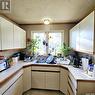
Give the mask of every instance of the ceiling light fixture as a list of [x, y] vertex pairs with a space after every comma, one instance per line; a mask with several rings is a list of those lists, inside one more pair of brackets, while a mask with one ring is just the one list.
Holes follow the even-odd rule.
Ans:
[[50, 19], [48, 18], [44, 18], [46, 19], [43, 19], [44, 24], [48, 25], [49, 23], [50, 25]]

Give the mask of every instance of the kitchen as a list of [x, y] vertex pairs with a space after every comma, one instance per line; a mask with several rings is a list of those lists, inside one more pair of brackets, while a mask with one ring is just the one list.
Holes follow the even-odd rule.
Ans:
[[[27, 0], [22, 1], [16, 0], [15, 1], [11, 0], [11, 10], [6, 10], [10, 12], [6, 12], [5, 10], [0, 10], [0, 95], [39, 95], [76, 95], [95, 95], [95, 60], [94, 55], [95, 57], [95, 41], [94, 43], [95, 37], [95, 0], [86, 0], [82, 1], [70, 0], [57, 0], [53, 2], [49, 0], [44, 1], [42, 0], [37, 1], [35, 0], [31, 0], [27, 1]], [[35, 38], [39, 38], [36, 41]], [[56, 12], [57, 9], [59, 13]]]

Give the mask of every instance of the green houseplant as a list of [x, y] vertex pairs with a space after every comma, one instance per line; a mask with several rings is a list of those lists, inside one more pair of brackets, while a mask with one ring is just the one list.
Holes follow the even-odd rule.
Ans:
[[61, 47], [61, 51], [63, 56], [66, 57], [68, 56], [72, 49], [70, 48], [72, 47], [70, 47], [64, 43], [63, 43]]
[[39, 40], [40, 39], [30, 39], [32, 40], [28, 39], [27, 41], [26, 52], [28, 55], [34, 55], [36, 51], [39, 47], [38, 48]]

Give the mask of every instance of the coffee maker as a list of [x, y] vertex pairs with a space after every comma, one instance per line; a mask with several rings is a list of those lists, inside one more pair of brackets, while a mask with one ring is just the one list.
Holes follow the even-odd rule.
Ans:
[[78, 54], [78, 52], [74, 51], [73, 51], [69, 54], [69, 58], [68, 58], [70, 61], [70, 65], [75, 66], [73, 67], [79, 68], [79, 66], [81, 66], [80, 60], [81, 60]]

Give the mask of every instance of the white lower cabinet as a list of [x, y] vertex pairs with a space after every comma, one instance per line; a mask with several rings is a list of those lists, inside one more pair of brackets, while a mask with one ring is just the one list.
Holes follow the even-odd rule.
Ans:
[[[69, 71], [68, 82], [68, 94], [66, 95], [95, 95], [95, 83], [94, 81], [90, 81], [86, 80], [88, 81], [84, 80], [86, 81], [82, 80], [76, 80], [70, 72]], [[92, 94], [93, 92], [94, 94]]]
[[23, 79], [22, 73], [23, 75], [23, 70], [21, 70], [18, 72], [11, 78], [4, 83], [5, 84], [1, 86], [0, 89], [0, 95], [22, 95], [23, 91], [23, 82], [22, 77]]
[[73, 91], [70, 85], [68, 84], [67, 94], [65, 95], [75, 95], [73, 92]]
[[60, 68], [60, 91], [66, 94], [67, 95], [67, 91], [68, 81], [68, 70], [64, 68]]
[[31, 75], [32, 79], [32, 84], [31, 82], [32, 88], [42, 89], [55, 90], [59, 90], [59, 83], [60, 79], [59, 81], [60, 76], [59, 78], [60, 74], [59, 66], [58, 68], [56, 67], [46, 67], [44, 66], [40, 67], [42, 66], [37, 67], [39, 66], [36, 66], [32, 67], [32, 77]]
[[77, 81], [78, 88], [77, 86], [78, 89], [77, 90], [77, 95], [95, 95], [95, 81]]
[[71, 73], [69, 73], [68, 78], [68, 85], [71, 89], [73, 93], [73, 95], [77, 95], [78, 86], [77, 81], [73, 76]]
[[32, 88], [45, 89], [45, 73], [43, 72], [36, 71], [32, 71]]
[[32, 88], [43, 89], [57, 90], [59, 90], [59, 73], [55, 72], [51, 72], [41, 71], [32, 71]]
[[68, 94], [66, 95], [78, 95], [76, 94], [76, 90], [75, 86], [76, 80], [74, 80], [74, 79], [69, 77], [68, 80], [68, 86], [67, 90]]
[[25, 67], [23, 70], [23, 90], [24, 92], [30, 89], [31, 89], [31, 67]]
[[55, 67], [39, 66], [27, 66], [29, 67], [25, 67], [19, 71], [11, 78], [7, 81], [0, 87], [0, 95], [21, 95], [28, 90], [32, 88], [39, 89], [55, 90], [59, 90], [60, 91], [66, 95], [84, 95], [90, 93], [95, 93], [95, 82], [93, 81], [76, 80], [74, 76], [73, 76], [71, 72], [68, 71], [68, 69], [61, 67]]
[[22, 79], [22, 75], [10, 88], [2, 95], [22, 95], [23, 90]]
[[46, 72], [46, 89], [59, 90], [59, 80], [60, 82], [59, 77], [59, 72]]

